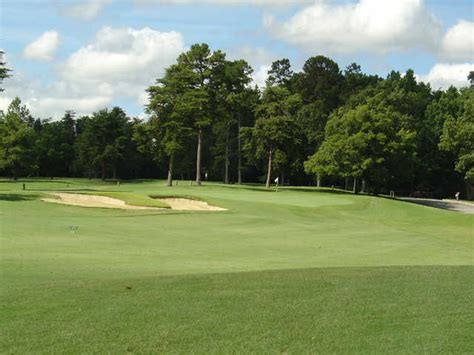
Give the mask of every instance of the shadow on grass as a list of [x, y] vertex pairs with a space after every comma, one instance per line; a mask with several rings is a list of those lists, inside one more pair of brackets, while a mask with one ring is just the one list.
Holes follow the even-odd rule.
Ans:
[[66, 180], [54, 179], [52, 180], [48, 179], [44, 179], [36, 178], [38, 179], [32, 178], [24, 178], [20, 179], [16, 179], [18, 180], [10, 179], [0, 179], [0, 183], [16, 184], [27, 183], [48, 183], [67, 184], [74, 184], [71, 182]]
[[0, 196], [0, 201], [18, 202], [25, 201], [29, 201], [34, 200], [38, 198], [38, 195], [34, 194], [17, 194], [11, 193], [7, 194], [1, 193]]
[[[335, 194], [352, 195], [356, 195], [351, 191], [343, 190], [335, 188], [334, 189], [330, 188], [321, 188], [295, 187], [283, 187], [282, 190], [287, 191], [303, 192], [324, 193]], [[363, 195], [365, 194], [361, 194], [359, 195]]]
[[66, 190], [67, 189], [49, 188], [29, 188], [27, 187], [26, 191], [40, 191], [38, 192], [45, 191], [62, 192], [71, 193], [83, 191], [97, 192], [99, 190], [97, 190], [86, 188], [81, 189], [73, 188]]
[[399, 201], [403, 201], [407, 202], [426, 206], [434, 208], [470, 214], [474, 214], [474, 207], [461, 205], [455, 202], [431, 199], [413, 198], [398, 198]]
[[183, 194], [177, 194], [173, 195], [167, 194], [160, 195], [155, 194], [146, 195], [153, 199], [187, 199], [197, 201], [201, 201], [206, 202], [206, 201], [200, 198], [194, 196]]
[[[319, 188], [315, 187], [313, 188], [309, 187], [287, 186], [279, 186], [277, 190], [278, 191], [304, 192], [321, 193], [337, 194], [350, 195], [354, 195], [352, 191], [348, 191], [335, 188], [334, 189], [330, 188]], [[276, 192], [276, 189], [274, 185], [269, 188], [268, 189], [261, 185], [249, 185], [231, 185], [227, 186], [223, 185], [219, 185], [219, 187], [231, 189], [239, 189], [252, 191], [265, 192]]]

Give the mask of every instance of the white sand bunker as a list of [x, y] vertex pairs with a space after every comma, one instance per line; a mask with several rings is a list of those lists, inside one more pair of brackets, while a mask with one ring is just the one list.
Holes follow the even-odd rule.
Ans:
[[159, 208], [140, 206], [127, 205], [124, 201], [117, 199], [104, 196], [92, 195], [81, 194], [65, 193], [55, 193], [51, 194], [60, 198], [44, 198], [41, 200], [48, 202], [63, 204], [86, 207], [106, 208], [127, 209], [143, 210], [145, 209], [149, 210], [150, 209], [159, 210]]
[[196, 200], [184, 198], [159, 198], [159, 200], [167, 204], [174, 210], [178, 210], [201, 211], [225, 211], [226, 209], [214, 206], [209, 205], [207, 202]]
[[[50, 193], [59, 198], [43, 198], [42, 201], [70, 205], [85, 207], [106, 208], [124, 209], [143, 210], [166, 210], [165, 208], [138, 206], [128, 205], [122, 200], [104, 196], [86, 194], [64, 193]], [[225, 209], [218, 207], [212, 206], [205, 202], [201, 201], [184, 198], [160, 198], [159, 200], [169, 205], [173, 210], [192, 211], [224, 211]]]

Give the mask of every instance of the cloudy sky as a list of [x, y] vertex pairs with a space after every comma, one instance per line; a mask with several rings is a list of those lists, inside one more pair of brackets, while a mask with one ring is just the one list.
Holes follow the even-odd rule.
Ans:
[[392, 69], [402, 71], [412, 68], [420, 79], [430, 82], [433, 88], [446, 88], [450, 85], [466, 86], [468, 72], [474, 69], [474, 6], [471, 0], [198, 0], [0, 0], [0, 46], [6, 53], [5, 59], [13, 70], [13, 77], [4, 81], [5, 92], [0, 94], [0, 109], [4, 109], [14, 96], [18, 96], [29, 105], [35, 117], [61, 117], [64, 110], [73, 109], [81, 115], [104, 107], [118, 105], [126, 109], [131, 116], [141, 115], [146, 99], [144, 89], [163, 73], [163, 69], [173, 63], [178, 54], [197, 42], [206, 42], [214, 49], [223, 49], [230, 59], [244, 58], [253, 66], [255, 83], [263, 84], [269, 66], [273, 60], [285, 57], [290, 59], [296, 72], [309, 56], [323, 54], [336, 60], [341, 68], [355, 61], [362, 65], [363, 71], [384, 76]]

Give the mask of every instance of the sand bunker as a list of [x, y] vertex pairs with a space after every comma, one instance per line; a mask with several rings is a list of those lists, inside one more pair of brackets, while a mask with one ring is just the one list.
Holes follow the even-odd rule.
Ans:
[[[63, 193], [54, 193], [50, 194], [60, 198], [44, 198], [41, 200], [48, 202], [71, 205], [84, 207], [107, 208], [143, 210], [167, 210], [163, 208], [139, 206], [127, 205], [124, 201], [110, 197], [85, 194]], [[159, 200], [169, 205], [174, 210], [201, 211], [222, 211], [226, 209], [208, 205], [206, 202], [183, 198], [163, 198]]]
[[137, 210], [152, 209], [157, 210], [161, 208], [139, 206], [127, 205], [124, 201], [117, 199], [104, 196], [92, 195], [81, 194], [65, 193], [53, 193], [52, 195], [59, 197], [58, 199], [54, 198], [44, 198], [41, 200], [48, 202], [63, 204], [86, 207], [107, 208], [130, 209], [139, 209]]
[[164, 202], [170, 206], [174, 210], [178, 210], [201, 211], [225, 211], [226, 209], [214, 206], [209, 205], [207, 202], [189, 199], [183, 198], [160, 198], [159, 200]]

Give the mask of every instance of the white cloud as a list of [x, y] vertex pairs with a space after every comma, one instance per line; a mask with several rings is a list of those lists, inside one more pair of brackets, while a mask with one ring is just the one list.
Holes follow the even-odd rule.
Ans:
[[140, 30], [129, 28], [117, 28], [103, 27], [97, 34], [92, 43], [81, 48], [70, 56], [62, 68], [61, 76], [66, 79], [77, 82], [91, 82], [105, 84], [115, 84], [122, 81], [133, 82], [149, 82], [162, 73], [164, 68], [172, 63], [184, 49], [184, 40], [179, 32], [157, 32], [147, 27]]
[[430, 83], [433, 90], [442, 89], [447, 89], [451, 85], [459, 88], [462, 87], [467, 87], [469, 84], [467, 77], [470, 71], [474, 71], [474, 63], [454, 64], [442, 63], [438, 63], [432, 67], [428, 74], [418, 76], [422, 81]]
[[267, 6], [284, 6], [301, 4], [313, 2], [315, 0], [134, 0], [134, 3], [140, 5], [154, 5], [158, 4], [165, 5], [182, 5], [203, 4], [226, 5], [244, 5]]
[[339, 53], [370, 52], [381, 53], [418, 48], [431, 49], [435, 48], [441, 33], [441, 27], [437, 20], [426, 10], [422, 0], [360, 0], [356, 3], [339, 5], [325, 0], [316, 0], [313, 4], [298, 12], [287, 20], [281, 23], [269, 15], [265, 15], [263, 21], [264, 25], [275, 37], [312, 52]]
[[128, 28], [117, 28], [103, 27], [96, 35], [94, 40], [71, 55], [60, 68], [61, 85], [65, 85], [69, 90], [79, 93], [92, 90], [101, 94], [114, 96], [121, 95], [136, 98], [137, 102], [142, 103], [144, 89], [153, 83], [155, 79], [163, 74], [165, 68], [174, 62], [179, 54], [185, 50], [184, 41], [181, 34], [177, 32], [158, 32], [147, 27], [139, 30]]
[[256, 85], [261, 88], [265, 87], [265, 84], [268, 77], [268, 72], [271, 68], [271, 65], [262, 65], [252, 74], [253, 84], [254, 85]]
[[4, 82], [5, 91], [0, 97], [0, 110], [6, 110], [13, 98], [17, 96], [21, 98], [22, 102], [29, 108], [34, 117], [47, 118], [51, 117], [56, 118], [63, 117], [65, 110], [70, 109], [76, 111], [80, 115], [88, 114], [99, 109], [104, 108], [112, 102], [112, 96], [99, 96], [94, 93], [87, 95], [78, 96], [66, 91], [61, 91], [57, 83], [50, 86], [44, 86], [38, 81], [33, 81], [26, 79], [22, 72], [15, 71], [15, 75]]
[[[50, 85], [44, 86], [37, 82], [28, 82], [21, 74], [16, 72], [12, 79], [4, 82], [6, 91], [4, 96], [10, 99], [15, 96], [20, 96], [31, 108], [33, 114], [42, 117], [61, 117], [66, 109], [73, 109], [79, 114], [87, 114], [111, 104], [117, 98], [143, 106], [147, 99], [145, 89], [164, 73], [164, 69], [175, 61], [178, 55], [185, 50], [184, 41], [181, 34], [176, 32], [159, 32], [148, 28], [138, 29], [105, 27], [98, 31], [92, 42], [80, 48], [62, 63], [57, 65], [57, 80]], [[0, 103], [0, 108], [5, 108], [5, 103]]]
[[241, 47], [234, 48], [225, 51], [227, 54], [227, 58], [231, 60], [245, 59], [247, 62], [253, 66], [257, 66], [263, 64], [268, 64], [274, 61], [279, 58], [276, 54], [271, 52], [264, 48], [260, 47], [243, 46]]
[[110, 4], [114, 0], [88, 0], [84, 1], [81, 1], [77, 3], [70, 5], [62, 7], [61, 13], [68, 16], [77, 18], [83, 20], [90, 20], [96, 17], [99, 13], [106, 5]]
[[53, 59], [53, 55], [59, 44], [59, 36], [58, 32], [53, 30], [42, 33], [42, 35], [32, 42], [27, 45], [24, 49], [22, 54], [24, 58], [43, 61], [49, 61]]
[[442, 41], [441, 55], [443, 59], [458, 61], [474, 61], [474, 22], [464, 21], [466, 20], [460, 20], [457, 24], [449, 29], [445, 35]]
[[44, 97], [39, 99], [35, 98], [32, 98], [29, 103], [33, 108], [35, 112], [44, 112], [55, 113], [60, 115], [64, 114], [64, 111], [70, 109], [82, 113], [89, 113], [95, 110], [106, 107], [110, 103], [111, 99], [110, 97], [91, 96], [93, 97], [70, 98]]

